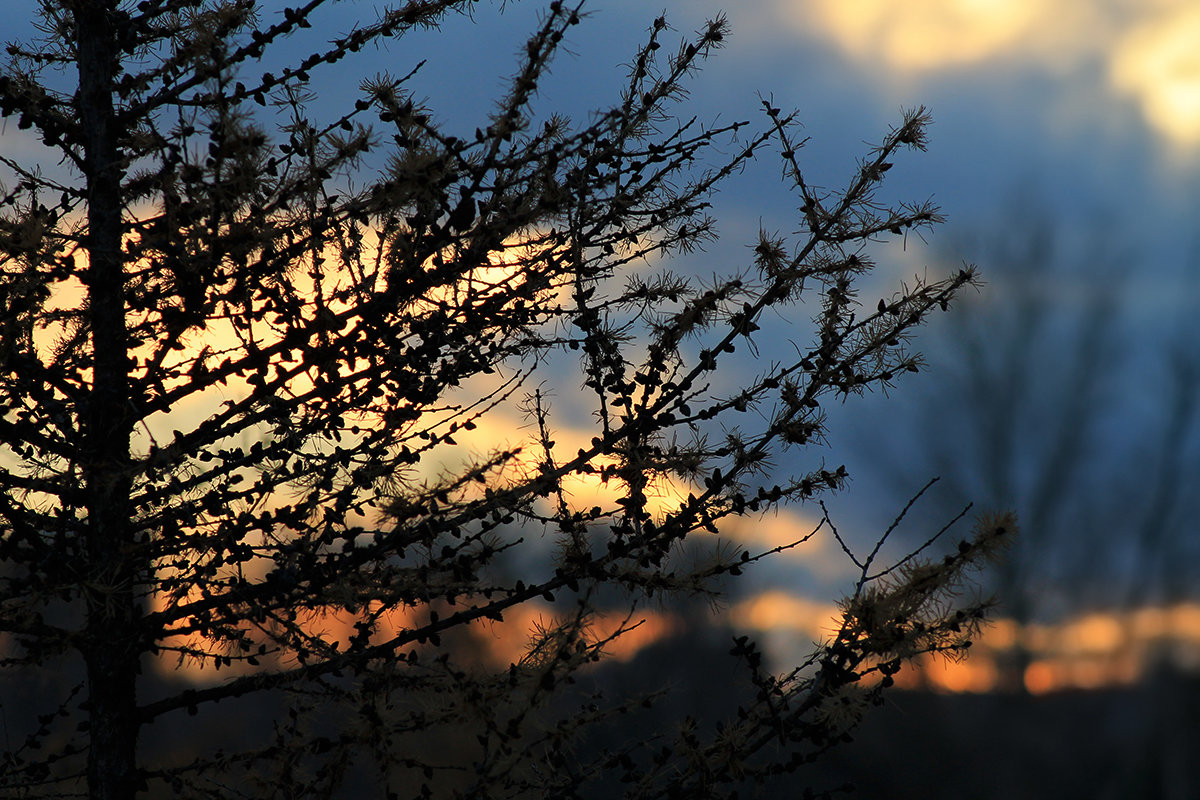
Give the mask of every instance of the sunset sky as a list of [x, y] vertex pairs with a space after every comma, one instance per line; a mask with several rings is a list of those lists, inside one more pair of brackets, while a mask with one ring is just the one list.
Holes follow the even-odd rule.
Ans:
[[[988, 262], [991, 251], [978, 242], [1027, 238], [1021, 213], [1046, 221], [1069, 252], [1084, 252], [1093, 240], [1122, 253], [1121, 339], [1151, 354], [1137, 360], [1146, 373], [1129, 372], [1112, 407], [1128, 415], [1111, 436], [1116, 446], [1155, 430], [1158, 408], [1144, 396], [1168, 369], [1157, 358], [1172, 319], [1197, 306], [1200, 275], [1194, 270], [1200, 195], [1200, 5], [1193, 0], [754, 0], [723, 4], [710, 0], [669, 0], [650, 6], [636, 0], [595, 1], [584, 6], [590, 15], [572, 33], [542, 89], [537, 109], [579, 116], [616, 101], [627, 63], [660, 7], [680, 35], [689, 34], [715, 13], [726, 11], [733, 32], [727, 46], [694, 79], [682, 112], [709, 120], [763, 122], [759, 94], [799, 113], [811, 142], [800, 155], [814, 183], [834, 189], [846, 184], [856, 160], [898, 120], [902, 109], [925, 104], [935, 116], [929, 153], [907, 155], [888, 176], [884, 198], [920, 201], [932, 196], [950, 220], [924, 242], [914, 237], [882, 246], [869, 301], [895, 290], [903, 280], [965, 260], [979, 263], [988, 285], [978, 303], [1006, 297], [1003, 267]], [[341, 110], [353, 101], [358, 81], [379, 71], [402, 76], [428, 58], [413, 82], [451, 133], [469, 136], [499, 97], [543, 3], [479, 3], [474, 22], [451, 18], [440, 33], [421, 33], [314, 75], [315, 112]], [[832, 463], [846, 460], [856, 481], [835, 508], [862, 542], [884, 527], [905, 499], [894, 484], [862, 441], [916, 425], [913, 409], [948, 377], [933, 344], [924, 395], [904, 383], [890, 400], [873, 399], [834, 414]], [[794, 231], [795, 204], [780, 183], [778, 164], [766, 156], [723, 188], [715, 206], [723, 241], [682, 263], [702, 274], [743, 266], [759, 228]], [[764, 595], [740, 599], [734, 616], [761, 629], [790, 630], [784, 620], [828, 611], [832, 591], [846, 588], [845, 564], [829, 546], [817, 544], [763, 572]], [[376, 2], [335, 2], [322, 15], [328, 31], [309, 31], [312, 46], [349, 30], [355, 18], [372, 21]], [[810, 509], [797, 509], [743, 534], [770, 547], [816, 521]], [[1045, 283], [1065, 308], [1099, 276], [1084, 269], [1071, 270]], [[17, 157], [37, 150], [12, 119], [0, 133], [0, 152]], [[30, 0], [7, 2], [3, 39], [24, 38]], [[869, 408], [876, 413], [876, 426], [857, 427], [855, 408]], [[912, 466], [911, 492], [931, 477], [923, 464]], [[1089, 630], [1111, 638], [1111, 630], [1098, 622], [1077, 635], [1085, 652]], [[1047, 665], [1037, 675], [1042, 687], [1058, 680]], [[579, 381], [571, 375], [559, 392], [567, 397]], [[1189, 470], [1199, 449], [1183, 450]], [[1091, 457], [1101, 463], [1110, 456], [1098, 449]]]

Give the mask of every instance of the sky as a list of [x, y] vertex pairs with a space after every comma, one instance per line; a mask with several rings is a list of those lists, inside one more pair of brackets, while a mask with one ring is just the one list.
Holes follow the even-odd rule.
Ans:
[[[692, 32], [707, 18], [725, 11], [734, 34], [694, 81], [687, 109], [725, 119], [758, 117], [758, 93], [771, 96], [781, 106], [798, 109], [809, 136], [810, 170], [837, 186], [866, 142], [875, 142], [905, 107], [928, 105], [936, 118], [930, 152], [905, 164], [890, 184], [938, 200], [956, 228], [988, 225], [1005, 212], [1019, 191], [1033, 194], [1062, 222], [1088, 226], [1107, 216], [1134, 233], [1137, 247], [1180, 251], [1200, 187], [1200, 7], [1191, 0], [955, 0], [759, 0], [725, 5], [713, 0], [673, 0], [660, 5], [681, 36]], [[417, 80], [444, 121], [473, 126], [501, 91], [543, 3], [521, 1], [475, 3], [474, 21], [450, 19], [439, 33], [420, 33], [319, 74], [314, 84], [319, 106], [336, 107], [365, 75], [384, 70], [400, 75], [427, 58]], [[542, 108], [582, 111], [615, 96], [630, 55], [660, 8], [629, 0], [592, 0], [584, 24], [574, 27], [542, 91]], [[347, 31], [354, 19], [372, 20], [377, 2], [346, 0], [331, 5], [307, 41], [319, 42], [333, 31]], [[762, 216], [786, 220], [786, 207], [731, 209], [725, 237], [738, 238]], [[5, 38], [22, 36], [32, 0], [8, 2]], [[725, 190], [738, 199], [756, 196], [757, 175]], [[20, 146], [20, 133], [9, 127], [0, 135], [6, 149]], [[265, 21], [283, 4], [263, 3]]]
[[[1176, 321], [1200, 300], [1193, 263], [1200, 174], [1200, 3], [1173, 0], [778, 0], [722, 4], [705, 0], [656, 4], [620, 0], [588, 3], [584, 23], [573, 28], [541, 91], [538, 107], [576, 116], [614, 101], [630, 58], [660, 8], [681, 37], [724, 10], [733, 31], [726, 44], [695, 77], [682, 112], [712, 120], [761, 122], [760, 96], [799, 113], [810, 141], [800, 155], [810, 181], [831, 189], [846, 185], [858, 159], [911, 107], [927, 105], [934, 115], [929, 152], [904, 156], [890, 174], [884, 198], [938, 202], [950, 221], [926, 238], [886, 244], [863, 295], [885, 296], [912, 277], [978, 262], [988, 286], [960, 312], [1003, 324], [1009, 299], [1041, 297], [1047, 322], [1018, 381], [1028, 385], [1008, 436], [1015, 456], [1010, 490], [990, 486], [986, 468], [967, 476], [978, 419], [959, 413], [965, 400], [951, 392], [958, 366], [953, 321], [937, 325], [920, 341], [929, 353], [930, 371], [891, 394], [833, 409], [830, 462], [850, 465], [851, 489], [830, 505], [848, 538], [868, 544], [921, 485], [939, 473], [949, 486], [919, 522], [943, 521], [966, 502], [1005, 504], [1039, 526], [1014, 573], [1040, 615], [1061, 621], [1065, 634], [1032, 667], [1026, 683], [1035, 690], [1130, 679], [1137, 667], [1094, 657], [1106, 626], [1089, 623], [1088, 606], [1139, 605], [1142, 596], [1097, 597], [1094, 591], [1142, 579], [1125, 532], [1155, 518], [1125, 478], [1131, 467], [1154, 483], [1152, 442], [1158, 440], [1172, 366], [1161, 356], [1178, 337]], [[471, 132], [505, 86], [539, 4], [509, 3], [502, 14], [480, 2], [474, 23], [450, 21], [439, 34], [397, 44], [371, 56], [397, 75], [428, 58], [417, 81], [442, 120]], [[813, 638], [850, 576], [836, 548], [817, 541], [757, 574], [759, 592], [734, 601], [731, 616], [770, 633], [780, 648]], [[1056, 398], [1073, 394], [1071, 328], [1116, 273], [1117, 312], [1102, 379], [1091, 392], [1095, 421], [1081, 436], [1071, 500], [1041, 506], [1036, 483], [1062, 464], [1037, 448], [1066, 426]], [[779, 179], [779, 164], [766, 156], [722, 188], [715, 202], [722, 241], [680, 264], [701, 274], [739, 267], [759, 229], [794, 231], [795, 203]], [[801, 508], [748, 527], [760, 542], [774, 544], [813, 523], [813, 509]], [[982, 656], [935, 672], [949, 689], [989, 686], [988, 659]], [[1043, 262], [1022, 256], [1041, 226], [1055, 243]], [[1184, 524], [1172, 555], [1195, 554], [1196, 532]], [[1097, 519], [1108, 526], [1083, 552], [1075, 527], [1097, 528]], [[928, 433], [929, 417], [958, 415], [959, 426]], [[940, 460], [910, 455], [946, 439]], [[1200, 446], [1181, 449], [1182, 463], [1198, 463]], [[1063, 659], [1073, 641], [1087, 657]], [[781, 622], [802, 619], [800, 635]], [[918, 524], [900, 545], [927, 531]], [[1190, 619], [1186, 606], [1171, 619]]]
[[[1199, 244], [1196, 222], [1200, 192], [1200, 3], [1190, 0], [750, 0], [722, 5], [711, 0], [667, 0], [652, 6], [633, 0], [595, 0], [567, 39], [536, 106], [577, 116], [615, 100], [631, 55], [661, 8], [680, 36], [697, 30], [705, 19], [725, 10], [734, 33], [694, 80], [684, 110], [710, 120], [748, 119], [761, 124], [760, 95], [799, 113], [810, 141], [800, 155], [812, 181], [832, 189], [846, 184], [857, 160], [911, 107], [928, 105], [934, 116], [929, 153], [906, 155], [888, 177], [885, 198], [937, 201], [950, 221], [922, 241], [914, 237], [880, 246], [880, 269], [867, 288], [883, 297], [906, 279], [965, 261], [978, 263], [988, 284], [970, 308], [994, 309], [1021, 293], [1048, 298], [1052, 332], [1117, 272], [1122, 359], [1106, 363], [1105, 416], [1096, 424], [1112, 446], [1098, 445], [1088, 458], [1106, 466], [1082, 484], [1095, 493], [1158, 433], [1160, 388], [1170, 381], [1172, 366], [1161, 357], [1176, 334], [1171, 322], [1195, 307], [1200, 285], [1189, 267]], [[346, 106], [363, 76], [384, 71], [401, 76], [426, 59], [415, 81], [442, 122], [470, 134], [500, 95], [544, 3], [476, 3], [474, 20], [452, 19], [437, 33], [422, 33], [341, 63], [314, 78], [315, 110]], [[932, 477], [924, 461], [905, 454], [923, 439], [920, 408], [934, 394], [948, 395], [955, 369], [942, 325], [928, 334], [931, 368], [924, 387], [904, 384], [889, 398], [874, 397], [833, 413], [835, 447], [829, 458], [845, 458], [855, 479], [836, 511], [865, 539], [886, 525], [910, 491]], [[716, 207], [722, 241], [688, 260], [689, 268], [710, 272], [742, 265], [759, 228], [794, 230], [795, 204], [779, 181], [779, 165], [765, 156], [721, 190]], [[766, 576], [768, 589], [793, 602], [810, 602], [846, 582], [829, 550], [814, 549], [808, 562], [791, 561]], [[348, 0], [331, 6], [308, 37], [316, 43], [374, 16], [375, 2]], [[1045, 271], [1013, 269], [1014, 257], [1041, 225], [1051, 231], [1064, 267]], [[4, 39], [22, 36], [30, 0], [9, 0]], [[10, 154], [29, 152], [30, 142], [11, 123], [0, 131], [0, 150]], [[760, 528], [764, 542], [785, 535], [772, 529], [808, 520], [801, 514]], [[861, 443], [881, 439], [894, 445], [886, 459]], [[1042, 369], [1069, 375], [1049, 354]], [[1182, 451], [1185, 465], [1197, 457], [1194, 448]], [[278, 3], [264, 3], [267, 22]], [[861, 423], [864, 408], [876, 422]]]

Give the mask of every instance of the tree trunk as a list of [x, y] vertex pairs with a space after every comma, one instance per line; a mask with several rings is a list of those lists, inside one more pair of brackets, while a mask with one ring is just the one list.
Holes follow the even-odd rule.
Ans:
[[140, 654], [138, 627], [140, 612], [133, 592], [138, 574], [130, 515], [131, 472], [130, 435], [133, 420], [129, 376], [128, 338], [124, 308], [124, 261], [121, 244], [122, 184], [124, 173], [113, 93], [118, 51], [113, 16], [115, 1], [79, 3], [75, 8], [79, 74], [78, 108], [84, 139], [88, 226], [86, 245], [89, 261], [87, 276], [93, 364], [92, 387], [84, 417], [84, 478], [87, 501], [87, 622], [82, 648], [88, 675], [90, 736], [87, 779], [92, 800], [127, 800], [137, 793], [136, 742], [138, 732], [136, 682]]

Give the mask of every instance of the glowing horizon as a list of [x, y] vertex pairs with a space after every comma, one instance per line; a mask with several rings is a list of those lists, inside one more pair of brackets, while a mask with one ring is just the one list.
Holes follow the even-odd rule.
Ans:
[[[1021, 626], [1008, 618], [998, 618], [986, 625], [964, 658], [924, 657], [904, 666], [895, 677], [896, 688], [952, 694], [1012, 691], [1012, 665], [1020, 653], [1025, 659], [1018, 686], [1034, 695], [1073, 690], [1095, 690], [1133, 685], [1156, 669], [1167, 665], [1183, 671], [1200, 671], [1200, 602], [1185, 602], [1168, 606], [1146, 607], [1127, 612], [1085, 612], [1056, 624], [1038, 623]], [[748, 631], [761, 638], [766, 651], [780, 666], [796, 662], [837, 631], [840, 613], [836, 605], [777, 590], [769, 590], [733, 604], [725, 613], [712, 617], [714, 624], [730, 623], [735, 630]], [[551, 622], [560, 613], [550, 603], [538, 602], [508, 610], [503, 622], [485, 621], [471, 625], [459, 646], [479, 665], [503, 670], [527, 654], [531, 634]], [[687, 623], [667, 610], [638, 609], [635, 613], [612, 611], [596, 614], [588, 626], [593, 640], [606, 640], [622, 627], [629, 629], [604, 647], [608, 659], [627, 663], [647, 647], [688, 631]], [[192, 683], [207, 684], [255, 670], [241, 663], [221, 669], [189, 663], [177, 666], [176, 653], [163, 653], [154, 664], [161, 676], [177, 675]], [[340, 610], [315, 616], [308, 622], [330, 642], [348, 642], [354, 631], [355, 615]], [[419, 623], [416, 609], [398, 609], [385, 616], [377, 637], [387, 638]]]
[[[982, 693], [1011, 690], [1012, 663], [1022, 655], [1026, 660], [1018, 681], [1031, 694], [1118, 687], [1134, 684], [1156, 668], [1166, 665], [1185, 671], [1200, 671], [1200, 602], [1183, 602], [1168, 606], [1153, 606], [1120, 612], [1087, 611], [1057, 623], [1034, 623], [1023, 626], [1003, 616], [986, 624], [965, 658], [924, 657], [914, 665], [907, 665], [895, 677], [897, 687], [948, 693]], [[838, 608], [785, 592], [769, 591], [735, 604], [730, 613], [734, 623], [768, 636], [768, 648], [780, 663], [786, 663], [811, 650], [811, 645], [837, 631]]]

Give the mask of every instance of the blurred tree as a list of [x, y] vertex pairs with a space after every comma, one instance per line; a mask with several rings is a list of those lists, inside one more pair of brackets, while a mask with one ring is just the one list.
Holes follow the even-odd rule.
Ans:
[[[581, 8], [550, 2], [496, 111], [465, 137], [449, 134], [399, 77], [364, 80], [361, 98], [319, 119], [305, 87], [313, 74], [380, 40], [405, 38], [476, 5], [465, 0], [409, 0], [271, 72], [251, 73], [253, 63], [302, 43], [322, 0], [267, 15], [251, 0], [49, 0], [41, 4], [40, 40], [11, 46], [0, 80], [0, 112], [61, 159], [61, 176], [9, 155], [0, 222], [0, 442], [0, 560], [6, 697], [35, 672], [78, 665], [85, 677], [0, 756], [0, 786], [13, 795], [126, 799], [146, 790], [172, 796], [327, 796], [352, 785], [370, 796], [558, 796], [586, 793], [592, 777], [617, 774], [632, 796], [712, 796], [743, 779], [796, 768], [842, 737], [903, 661], [922, 651], [961, 652], [987, 604], [948, 602], [964, 575], [1009, 537], [1011, 519], [989, 518], [947, 555], [926, 562], [917, 551], [892, 566], [846, 551], [861, 571], [838, 632], [799, 670], [775, 677], [747, 638], [735, 642], [756, 693], [723, 727], [669, 731], [591, 753], [572, 750], [588, 723], [626, 710], [601, 698], [567, 713], [553, 704], [564, 682], [635, 624], [637, 604], [666, 595], [717, 592], [721, 580], [768, 556], [727, 546], [694, 563], [682, 543], [719, 532], [722, 521], [839, 488], [846, 472], [819, 464], [779, 485], [759, 485], [772, 455], [822, 441], [821, 400], [860, 392], [919, 366], [901, 344], [915, 327], [975, 278], [969, 269], [857, 310], [854, 280], [870, 269], [865, 242], [939, 221], [930, 205], [878, 206], [874, 191], [900, 150], [925, 147], [926, 114], [911, 112], [857, 168], [843, 193], [817, 193], [801, 176], [794, 118], [766, 102], [762, 129], [740, 140], [747, 122], [708, 127], [673, 113], [687, 77], [727, 34], [720, 18], [664, 56], [662, 18], [633, 57], [626, 91], [579, 127], [559, 116], [535, 117], [529, 101]], [[760, 236], [751, 264], [702, 285], [674, 274], [634, 272], [630, 265], [691, 250], [714, 235], [706, 197], [772, 140], [802, 207], [795, 237]], [[815, 297], [814, 341], [724, 396], [715, 388], [738, 347], [750, 352], [762, 313]], [[487, 669], [452, 638], [530, 606], [557, 609], [507, 669]], [[550, 407], [536, 380], [574, 353], [597, 423], [580, 447], [557, 444]], [[146, 737], [178, 730], [180, 712], [221, 720], [225, 735], [214, 748], [149, 759]], [[460, 443], [513, 402], [524, 402], [529, 441], [457, 458]], [[226, 669], [224, 682], [151, 682], [141, 671], [176, 656], [178, 668]], [[597, 597], [616, 586], [634, 609], [615, 632], [596, 629]], [[569, 486], [610, 486], [610, 500], [576, 507]], [[268, 714], [257, 742], [244, 742], [250, 714]], [[696, 164], [723, 144], [733, 153], [706, 169]]]
[[[1004, 613], [1021, 627], [1098, 609], [1116, 612], [1189, 599], [1195, 575], [1186, 545], [1197, 510], [1185, 489], [1192, 482], [1200, 366], [1186, 329], [1191, 325], [1155, 303], [1152, 312], [1135, 290], [1129, 265], [1133, 254], [1114, 244], [1113, 229], [1074, 246], [1034, 203], [1022, 203], [998, 238], [980, 237], [976, 247], [994, 267], [989, 293], [966, 298], [964, 312], [947, 318], [932, 335], [930, 346], [944, 369], [943, 379], [911, 405], [921, 421], [910, 428], [927, 444], [906, 452], [904, 465], [893, 468], [898, 497], [910, 491], [913, 471], [943, 475], [941, 513], [969, 497], [996, 507], [1015, 507], [1022, 520], [1022, 536], [992, 577]], [[1032, 654], [1019, 637], [1003, 672], [1006, 687], [1020, 692]]]

